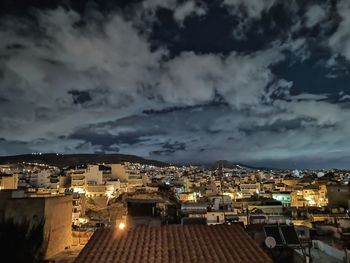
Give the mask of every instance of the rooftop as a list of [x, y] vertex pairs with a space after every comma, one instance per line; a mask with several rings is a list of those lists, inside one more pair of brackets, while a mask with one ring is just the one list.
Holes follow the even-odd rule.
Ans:
[[199, 225], [170, 225], [153, 227], [149, 226], [136, 226], [132, 228], [121, 230], [117, 229], [105, 228], [97, 230], [77, 258], [74, 263], [113, 262], [165, 262], [204, 262], [208, 263], [213, 262], [262, 262], [267, 263], [272, 261], [269, 257], [245, 231], [241, 225], [235, 224], [231, 225], [217, 225], [213, 226]]

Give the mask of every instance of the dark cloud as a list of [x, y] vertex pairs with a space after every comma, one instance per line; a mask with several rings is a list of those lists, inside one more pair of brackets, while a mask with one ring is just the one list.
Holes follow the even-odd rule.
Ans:
[[13, 43], [6, 46], [6, 48], [10, 50], [22, 49], [26, 47], [25, 46], [19, 43]]
[[75, 104], [83, 104], [92, 100], [91, 96], [90, 95], [89, 91], [84, 91], [72, 90], [68, 92], [68, 93], [72, 95], [74, 105]]
[[8, 102], [8, 100], [6, 98], [0, 97], [0, 103]]
[[164, 144], [162, 147], [165, 149], [171, 150], [175, 151], [184, 150], [186, 149], [186, 145], [185, 143], [181, 143], [176, 141], [177, 142], [169, 143], [169, 142]]

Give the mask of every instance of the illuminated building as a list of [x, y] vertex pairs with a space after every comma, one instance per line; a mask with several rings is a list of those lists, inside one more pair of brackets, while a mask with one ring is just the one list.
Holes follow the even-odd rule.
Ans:
[[17, 189], [18, 187], [18, 175], [16, 174], [0, 174], [0, 190], [11, 189]]
[[86, 196], [89, 197], [102, 197], [106, 195], [106, 185], [88, 185], [86, 188]]
[[85, 211], [86, 203], [85, 205], [86, 199], [85, 194], [81, 193], [73, 193], [72, 210], [72, 220], [73, 224], [78, 225], [80, 224], [81, 220], [81, 219], [85, 217]]
[[309, 185], [297, 190], [293, 191], [291, 194], [291, 206], [296, 207], [311, 206], [324, 207], [328, 205], [327, 190], [326, 185]]
[[71, 178], [71, 186], [74, 190], [74, 192], [85, 192], [86, 182], [85, 170], [81, 170], [75, 170], [70, 172], [69, 175]]
[[243, 198], [249, 198], [255, 194], [259, 193], [261, 190], [260, 183], [241, 183], [240, 186], [240, 190], [242, 194]]
[[284, 207], [288, 207], [291, 206], [291, 193], [289, 192], [273, 192], [272, 194], [272, 198], [276, 200], [281, 202]]
[[177, 196], [179, 200], [179, 201], [184, 202], [195, 202], [197, 199], [197, 194], [194, 192], [186, 193], [188, 192], [184, 192], [177, 195]]
[[88, 186], [102, 185], [103, 172], [99, 170], [99, 166], [97, 165], [89, 165], [88, 164], [87, 169], [82, 169], [74, 170], [68, 173], [70, 175], [71, 179], [71, 187], [73, 188], [74, 192], [78, 192], [81, 193], [86, 191]]
[[145, 186], [150, 181], [148, 176], [144, 173], [140, 171], [140, 164], [136, 163], [133, 163], [125, 162], [122, 164], [112, 164], [110, 165], [111, 169], [111, 178], [120, 180], [122, 182], [126, 182], [127, 184], [127, 188], [129, 189], [133, 189], [133, 188]]

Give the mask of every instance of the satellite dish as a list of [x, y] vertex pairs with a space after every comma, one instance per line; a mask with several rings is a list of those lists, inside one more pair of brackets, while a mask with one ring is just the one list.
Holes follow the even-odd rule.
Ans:
[[276, 242], [275, 238], [271, 237], [273, 236], [270, 236], [266, 237], [265, 241], [265, 245], [269, 248], [271, 249], [275, 247], [276, 246]]

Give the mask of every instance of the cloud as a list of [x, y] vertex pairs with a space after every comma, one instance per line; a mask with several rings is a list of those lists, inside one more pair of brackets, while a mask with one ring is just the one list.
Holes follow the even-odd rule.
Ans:
[[223, 0], [223, 4], [231, 8], [232, 12], [236, 12], [240, 9], [238, 8], [243, 8], [245, 13], [246, 13], [249, 18], [256, 18], [254, 19], [260, 18], [263, 12], [267, 11], [274, 5], [276, 1], [274, 0], [260, 0], [262, 1], [256, 0]]
[[174, 19], [182, 26], [183, 26], [184, 20], [191, 15], [201, 16], [205, 15], [207, 11], [206, 7], [203, 3], [197, 4], [196, 5], [195, 1], [188, 1], [180, 5], [175, 9], [174, 14]]
[[326, 17], [326, 11], [321, 6], [316, 4], [309, 7], [305, 15], [306, 19], [306, 26], [310, 28], [322, 22]]
[[[291, 101], [277, 100], [271, 105], [262, 105], [242, 111], [224, 104], [199, 106], [191, 109], [187, 108], [164, 112], [143, 114], [125, 118], [104, 124], [99, 124], [89, 129], [92, 135], [96, 134], [95, 129], [117, 135], [111, 139], [110, 145], [115, 142], [121, 152], [131, 154], [140, 153], [144, 156], [172, 162], [175, 161], [184, 163], [193, 162], [203, 163], [218, 159], [227, 159], [239, 162], [258, 163], [270, 163], [282, 167], [300, 167], [307, 160], [313, 163], [313, 167], [326, 167], [333, 164], [326, 159], [334, 160], [348, 151], [350, 146], [347, 142], [347, 132], [350, 127], [344, 120], [350, 117], [344, 106], [329, 103], [325, 101], [315, 101], [312, 96], [304, 96], [301, 101], [301, 96], [292, 97]], [[77, 133], [76, 140], [86, 140], [86, 137], [80, 137]], [[120, 129], [132, 132], [120, 133]], [[318, 165], [314, 159], [322, 160]], [[91, 145], [97, 148], [96, 141]]]
[[11, 155], [35, 153], [39, 152], [62, 153], [93, 153], [97, 151], [100, 147], [96, 145], [92, 145], [91, 142], [87, 142], [83, 140], [73, 140], [65, 138], [56, 138], [51, 140], [42, 138], [33, 141], [27, 142], [11, 140], [0, 140], [0, 155]]
[[343, 56], [348, 60], [350, 60], [350, 33], [349, 29], [350, 25], [350, 18], [348, 14], [349, 14], [350, 10], [350, 2], [345, 0], [342, 0], [337, 2], [337, 11], [340, 17], [340, 22], [337, 29], [336, 30], [329, 39], [328, 42], [329, 47], [335, 52], [339, 53]]
[[245, 33], [251, 26], [254, 21], [259, 20], [262, 16], [264, 12], [268, 12], [270, 9], [277, 1], [273, 0], [223, 0], [223, 6], [227, 7], [232, 15], [237, 17], [239, 21], [236, 28], [234, 29], [233, 34], [237, 40], [242, 40], [246, 39]]
[[[156, 16], [156, 12], [160, 9], [165, 9], [173, 11], [173, 19], [177, 22], [179, 26], [183, 27], [185, 19], [192, 16], [199, 16], [197, 17], [204, 16], [207, 12], [207, 8], [204, 2], [200, 1], [190, 0], [185, 1], [169, 0], [144, 0], [142, 3], [143, 10], [137, 10], [142, 12], [145, 11], [148, 18], [146, 17], [149, 21], [153, 22], [157, 21]], [[145, 17], [145, 14], [140, 16]]]
[[198, 55], [192, 52], [183, 52], [177, 57], [167, 63], [164, 67], [165, 74], [161, 78], [159, 85], [159, 92], [164, 100], [175, 104], [188, 105], [192, 105], [198, 103], [203, 103], [214, 99], [216, 93], [222, 96], [231, 105], [237, 107], [250, 106], [257, 105], [267, 93], [265, 87], [275, 79], [269, 67], [278, 62], [284, 59], [284, 57], [278, 48], [272, 48], [270, 49], [246, 55], [241, 55], [233, 52], [226, 57], [211, 54], [205, 55]]
[[343, 95], [339, 100], [339, 101], [343, 101], [350, 100], [350, 95]]
[[[39, 26], [35, 28], [28, 22], [21, 23], [13, 19], [7, 20], [0, 33], [2, 40], [0, 50], [2, 57], [1, 61], [2, 81], [0, 88], [6, 102], [1, 105], [7, 114], [1, 118], [1, 136], [16, 140], [28, 140], [55, 134], [68, 133], [75, 127], [96, 119], [101, 121], [125, 114], [138, 108], [133, 105], [147, 105], [147, 101], [143, 96], [147, 85], [152, 83], [152, 70], [159, 67], [159, 62], [166, 51], [158, 49], [152, 52], [148, 42], [131, 24], [117, 14], [112, 14], [102, 21], [97, 18], [85, 21], [85, 26], [76, 25], [84, 18], [73, 11], [60, 8], [55, 10], [37, 13]], [[27, 35], [20, 34], [21, 30], [30, 31], [36, 31], [39, 27], [40, 33]], [[21, 42], [23, 47], [14, 49], [7, 48]], [[136, 102], [142, 98], [142, 102]]]
[[293, 96], [292, 97], [293, 100], [307, 100], [307, 101], [311, 100], [315, 101], [324, 100], [328, 98], [329, 97], [325, 94], [302, 94], [304, 93]]
[[143, 7], [148, 10], [151, 10], [155, 12], [158, 8], [175, 9], [177, 5], [177, 0], [144, 0], [142, 3]]
[[[208, 162], [219, 159], [253, 163], [269, 163], [284, 166], [312, 165], [326, 166], [339, 159], [338, 165], [344, 165], [344, 159], [350, 147], [348, 142], [350, 110], [347, 92], [334, 94], [331, 89], [300, 89], [297, 84], [302, 76], [296, 75], [291, 66], [296, 58], [302, 63], [310, 63], [314, 51], [309, 36], [302, 33], [306, 25], [310, 26], [322, 18], [312, 7], [295, 19], [286, 32], [268, 41], [262, 49], [243, 48], [233, 41], [232, 50], [221, 53], [212, 53], [184, 48], [173, 53], [162, 45], [155, 45], [149, 24], [136, 16], [150, 12], [153, 23], [161, 23], [156, 13], [161, 9], [167, 9], [179, 26], [187, 26], [186, 19], [194, 15], [204, 20], [211, 11], [199, 1], [165, 1], [147, 0], [135, 6], [133, 12], [125, 16], [117, 9], [103, 14], [96, 10], [80, 14], [75, 11], [61, 8], [31, 13], [34, 20], [5, 17], [1, 18], [0, 35], [0, 108], [0, 154], [11, 154], [27, 152], [117, 152], [135, 154], [172, 162]], [[260, 19], [276, 5], [276, 1], [252, 1], [226, 0], [223, 5], [230, 8], [234, 15], [241, 18], [240, 23], [248, 26]], [[346, 46], [349, 31], [346, 25], [347, 18], [342, 12], [348, 5], [344, 1], [337, 6], [341, 21], [331, 37], [319, 42], [328, 44], [332, 52], [328, 67], [333, 67], [342, 56], [347, 59]], [[284, 76], [275, 68], [284, 69], [289, 73]], [[311, 74], [304, 81], [318, 77]], [[186, 32], [186, 27], [177, 29]], [[316, 159], [325, 163], [317, 164]]]

